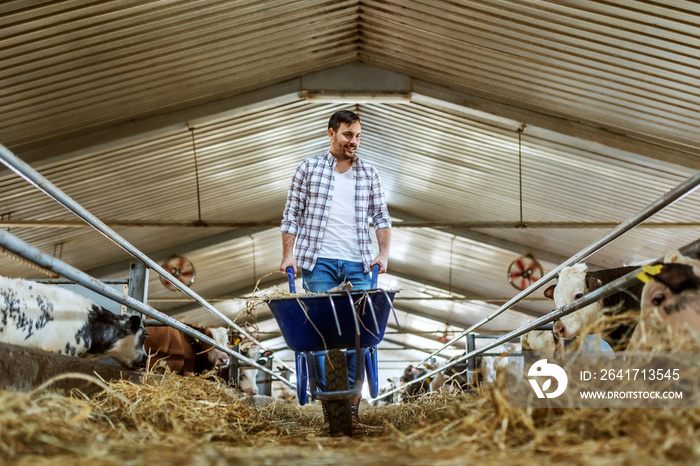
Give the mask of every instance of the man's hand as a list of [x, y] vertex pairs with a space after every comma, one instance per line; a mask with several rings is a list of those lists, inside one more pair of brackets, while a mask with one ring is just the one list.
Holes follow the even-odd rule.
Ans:
[[388, 260], [391, 238], [391, 228], [381, 228], [376, 231], [379, 249], [379, 253], [375, 259], [370, 263], [370, 271], [374, 264], [378, 264], [380, 268], [378, 273], [386, 273], [388, 266]]
[[280, 267], [280, 271], [286, 274], [286, 270], [288, 267], [292, 267], [294, 271], [294, 275], [297, 276], [297, 267], [293, 252], [296, 236], [288, 233], [282, 233], [283, 255]]
[[378, 273], [380, 274], [383, 273], [387, 273], [386, 272], [388, 268], [388, 257], [381, 255], [379, 255], [371, 262], [370, 267], [370, 271], [374, 265], [374, 264], [378, 264], [379, 265], [379, 269]]
[[287, 273], [287, 269], [288, 267], [292, 267], [294, 271], [294, 276], [298, 275], [297, 274], [297, 268], [296, 263], [293, 257], [291, 258], [283, 258], [280, 267], [280, 271], [286, 274]]

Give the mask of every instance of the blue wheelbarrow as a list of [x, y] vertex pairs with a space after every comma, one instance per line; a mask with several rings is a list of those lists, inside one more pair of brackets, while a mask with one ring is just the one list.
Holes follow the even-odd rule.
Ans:
[[[361, 384], [357, 383], [354, 389], [350, 390], [345, 353], [355, 352], [357, 361], [354, 380], [359, 381], [365, 368], [370, 395], [376, 398], [379, 388], [377, 358], [377, 346], [383, 338], [396, 291], [377, 290], [378, 265], [371, 270], [371, 290], [329, 292], [317, 295], [274, 299], [268, 300], [268, 304], [278, 324], [286, 344], [296, 353], [297, 397], [301, 406], [307, 402], [307, 385], [313, 399], [322, 401], [328, 410], [331, 434], [352, 435], [352, 422], [350, 408], [350, 399], [361, 394]], [[318, 390], [314, 360], [325, 356], [325, 391]], [[290, 292], [295, 293], [293, 268], [287, 268]]]

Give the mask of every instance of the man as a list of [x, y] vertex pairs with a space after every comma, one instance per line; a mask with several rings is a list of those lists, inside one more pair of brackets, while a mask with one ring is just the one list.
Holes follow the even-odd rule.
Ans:
[[[387, 271], [391, 234], [391, 223], [381, 182], [375, 168], [355, 155], [360, 142], [361, 126], [359, 115], [342, 109], [330, 117], [327, 131], [331, 148], [325, 153], [301, 162], [293, 176], [282, 221], [283, 258], [279, 269], [284, 273], [288, 267], [293, 267], [295, 275], [300, 267], [304, 289], [320, 294], [347, 281], [352, 284], [354, 290], [370, 289], [370, 268], [377, 263], [380, 274]], [[355, 381], [356, 355], [348, 355], [348, 370], [351, 390], [357, 383], [362, 384], [364, 379]], [[372, 244], [368, 222], [371, 215], [378, 242], [378, 255], [372, 259]], [[317, 359], [317, 375], [319, 390], [325, 389], [322, 357]], [[359, 424], [358, 414], [360, 397], [351, 400], [354, 423]]]

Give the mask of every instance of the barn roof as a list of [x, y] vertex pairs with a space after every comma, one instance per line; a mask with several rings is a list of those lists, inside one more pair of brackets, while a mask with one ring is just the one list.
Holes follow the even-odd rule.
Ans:
[[[693, 2], [616, 4], [602, 1], [376, 1], [372, 0], [243, 2], [219, 1], [132, 2], [127, 0], [66, 2], [16, 0], [0, 4], [1, 113], [0, 142], [156, 261], [163, 262], [173, 255], [185, 256], [197, 269], [193, 289], [233, 315], [256, 286], [281, 286], [279, 222], [292, 172], [300, 160], [326, 150], [325, 126], [331, 112], [345, 107], [361, 113], [364, 138], [358, 154], [376, 166], [384, 182], [394, 226], [389, 272], [379, 284], [401, 290], [397, 304], [403, 330], [390, 329], [386, 344], [393, 348], [435, 348], [442, 329], [463, 329], [487, 316], [518, 291], [508, 283], [506, 271], [516, 258], [531, 254], [549, 271], [700, 169], [700, 74], [700, 7]], [[3, 168], [0, 172], [0, 224], [28, 242], [99, 278], [126, 277], [131, 257], [11, 172]], [[656, 258], [699, 237], [700, 195], [694, 192], [587, 259], [592, 267], [609, 267]], [[213, 323], [215, 318], [166, 288], [152, 274], [148, 294], [156, 308], [197, 323]], [[539, 292], [485, 327], [484, 332], [506, 332], [552, 309]], [[0, 261], [0, 275], [40, 277], [42, 272], [6, 257]], [[276, 334], [267, 312], [261, 310], [261, 329]]]

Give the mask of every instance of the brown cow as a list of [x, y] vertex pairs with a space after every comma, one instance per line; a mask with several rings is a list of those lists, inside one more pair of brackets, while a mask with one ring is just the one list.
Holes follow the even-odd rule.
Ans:
[[[145, 349], [150, 355], [150, 367], [165, 367], [174, 372], [184, 375], [200, 374], [210, 370], [226, 367], [229, 363], [229, 358], [227, 354], [174, 328], [165, 326], [150, 326], [148, 330], [148, 336], [145, 342]], [[226, 329], [222, 327], [210, 327], [204, 328], [188, 325], [194, 329], [206, 335], [225, 346], [228, 338]]]

